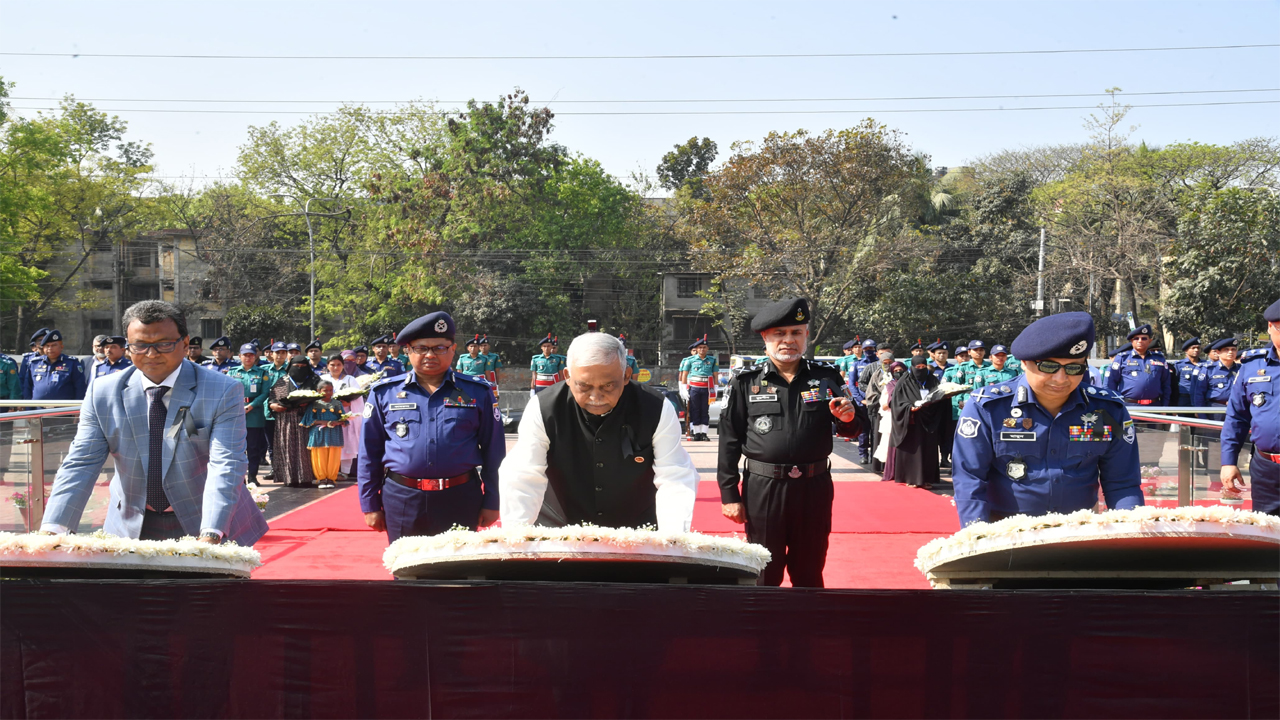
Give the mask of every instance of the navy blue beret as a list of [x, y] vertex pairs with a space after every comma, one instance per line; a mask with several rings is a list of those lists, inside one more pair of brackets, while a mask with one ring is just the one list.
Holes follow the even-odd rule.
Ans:
[[1021, 332], [1011, 345], [1011, 352], [1020, 359], [1036, 361], [1051, 358], [1085, 358], [1095, 343], [1095, 326], [1092, 316], [1085, 312], [1068, 312], [1048, 316], [1035, 321]]
[[313, 348], [323, 350], [321, 343], [317, 340], [312, 340], [305, 348], [305, 350], [308, 351]]
[[765, 306], [751, 321], [751, 332], [761, 332], [777, 327], [800, 325], [809, 323], [810, 317], [810, 310], [807, 301], [802, 298], [791, 298], [778, 301]]
[[466, 346], [476, 345], [480, 344], [481, 337], [477, 332], [471, 339], [466, 340]]
[[353, 348], [352, 352], [356, 354], [364, 353], [364, 354], [368, 355], [368, 348], [365, 346], [358, 346]]
[[1214, 350], [1220, 350], [1232, 347], [1239, 347], [1236, 339], [1232, 337], [1218, 339], [1210, 345], [1209, 349]]
[[1148, 324], [1144, 324], [1134, 329], [1129, 332], [1126, 339], [1132, 340], [1136, 335], [1142, 335], [1153, 336], [1152, 327]]
[[929, 345], [926, 349], [932, 352], [939, 350], [944, 350], [949, 351], [950, 347], [949, 343], [945, 341], [938, 341]]
[[123, 348], [127, 343], [127, 339], [123, 336], [109, 336], [103, 341], [103, 346], [110, 345], [117, 345]]
[[1194, 337], [1189, 339], [1181, 345], [1181, 349], [1183, 352], [1187, 351], [1190, 347], [1202, 345], [1199, 337]]
[[63, 337], [60, 331], [56, 329], [51, 329], [43, 338], [43, 344], [62, 341]]
[[222, 348], [230, 348], [230, 342], [229, 338], [225, 336], [221, 336], [214, 341], [210, 346], [211, 349]]
[[926, 349], [922, 342], [918, 340], [915, 344], [911, 345], [910, 350], [921, 349]]
[[[419, 339], [445, 339], [453, 341], [455, 337], [456, 327], [452, 318], [447, 312], [437, 311], [421, 317], [407, 324], [396, 337], [399, 344], [404, 345]], [[391, 343], [391, 338], [385, 337], [378, 340], [385, 343]]]
[[392, 340], [391, 336], [388, 334], [377, 337], [370, 341], [370, 346], [376, 346], [380, 344], [389, 344]]
[[877, 342], [870, 338], [862, 342], [862, 347], [865, 349], [869, 349], [877, 347]]
[[1114, 357], [1121, 353], [1128, 351], [1132, 349], [1132, 343], [1126, 343], [1114, 349], [1109, 353], [1109, 357]]
[[689, 347], [690, 352], [691, 351], [702, 345], [709, 345], [709, 344], [705, 335], [701, 338], [697, 338]]
[[286, 350], [292, 351], [295, 350], [301, 351], [301, 346], [297, 343], [288, 343], [286, 346]]
[[1280, 322], [1280, 300], [1278, 300], [1268, 307], [1264, 312], [1264, 319], [1269, 322]]
[[49, 328], [41, 328], [32, 335], [30, 339], [30, 343], [34, 343], [38, 344], [49, 332]]
[[842, 349], [847, 351], [853, 349], [859, 345], [858, 341], [852, 340], [843, 344]]

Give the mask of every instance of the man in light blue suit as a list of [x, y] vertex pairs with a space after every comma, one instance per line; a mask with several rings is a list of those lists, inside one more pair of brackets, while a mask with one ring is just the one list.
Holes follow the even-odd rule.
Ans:
[[133, 367], [95, 380], [83, 404], [77, 436], [59, 469], [43, 519], [42, 531], [61, 533], [76, 528], [108, 453], [114, 458], [116, 471], [110, 486], [110, 501], [104, 529], [110, 534], [137, 539], [169, 539], [191, 535], [210, 543], [229, 541], [251, 546], [268, 531], [266, 522], [243, 483], [247, 467], [244, 394], [241, 383], [220, 373], [205, 370], [186, 360], [188, 335], [185, 317], [173, 304], [151, 300], [132, 305], [123, 317]]

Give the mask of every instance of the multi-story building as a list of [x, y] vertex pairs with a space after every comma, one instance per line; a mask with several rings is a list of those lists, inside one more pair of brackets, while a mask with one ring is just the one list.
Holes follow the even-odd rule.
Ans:
[[702, 295], [710, 290], [713, 273], [676, 272], [664, 274], [662, 278], [662, 334], [659, 347], [660, 364], [664, 366], [677, 366], [688, 353], [688, 345], [706, 334], [711, 351], [719, 355], [722, 363], [727, 365], [729, 352], [735, 349], [739, 352], [757, 352], [761, 346], [758, 337], [752, 337], [748, 331], [750, 319], [772, 301], [767, 293], [757, 288], [743, 288], [732, 294], [732, 299], [726, 297], [726, 302], [742, 308], [741, 314], [735, 318], [722, 318], [723, 323], [717, 326], [715, 318], [700, 311], [710, 300]]

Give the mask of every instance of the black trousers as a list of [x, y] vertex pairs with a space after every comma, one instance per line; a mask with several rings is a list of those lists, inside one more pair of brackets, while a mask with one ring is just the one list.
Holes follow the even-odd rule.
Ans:
[[264, 429], [267, 451], [274, 460], [274, 447], [275, 419], [266, 419]]
[[150, 510], [145, 510], [144, 519], [140, 533], [139, 540], [156, 540], [177, 539], [186, 535], [175, 512], [158, 512]]
[[941, 462], [950, 463], [954, 436], [957, 424], [956, 420], [948, 418], [940, 424], [938, 432], [938, 443]]
[[834, 486], [829, 472], [809, 478], [775, 480], [769, 477], [746, 473], [743, 482], [743, 500], [746, 510], [746, 533], [749, 541], [763, 546], [770, 551], [772, 558], [759, 577], [757, 584], [763, 586], [779, 586], [786, 570], [794, 587], [824, 587], [822, 574], [827, 553], [831, 523]]
[[688, 391], [689, 400], [688, 405], [688, 417], [690, 425], [709, 425], [709, 388], [704, 388], [690, 387]]
[[858, 440], [858, 446], [860, 455], [865, 455], [869, 456], [871, 451], [871, 443], [872, 425], [868, 407], [863, 405], [859, 402], [855, 400], [855, 414], [862, 428], [862, 433]]
[[256, 482], [259, 469], [265, 459], [268, 448], [267, 434], [264, 428], [246, 428], [246, 449], [248, 466], [247, 481]]
[[387, 479], [382, 487], [382, 499], [385, 516], [386, 532], [391, 543], [404, 536], [423, 536], [441, 534], [459, 525], [473, 531], [477, 529], [483, 500], [481, 484], [478, 475], [473, 470], [471, 480], [461, 485], [438, 491], [422, 491], [404, 486]]

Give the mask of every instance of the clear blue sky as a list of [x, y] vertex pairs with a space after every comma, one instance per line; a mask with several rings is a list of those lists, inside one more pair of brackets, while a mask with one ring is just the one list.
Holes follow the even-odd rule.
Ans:
[[[0, 4], [0, 52], [303, 55], [604, 55], [858, 53], [1152, 47], [1279, 43], [1280, 2], [1153, 2], [446, 2], [72, 2], [4, 0]], [[0, 56], [0, 75], [17, 83], [15, 97], [236, 100], [322, 100], [493, 99], [519, 85], [536, 100], [663, 100], [841, 98], [1095, 93], [1116, 85], [1129, 93], [1280, 88], [1280, 48], [1096, 54], [866, 58], [407, 61], [125, 59]], [[888, 113], [884, 110], [1096, 105], [1102, 98], [1016, 98], [785, 103], [597, 105], [550, 103], [557, 112], [693, 110], [855, 110], [848, 114], [614, 116], [558, 116], [554, 138], [571, 149], [600, 160], [609, 172], [625, 179], [634, 169], [652, 172], [663, 153], [691, 136], [710, 136], [725, 158], [733, 141], [759, 138], [770, 131], [850, 126], [868, 115], [905, 132], [914, 149], [930, 154], [935, 165], [957, 165], [1000, 148], [1084, 140], [1083, 110], [953, 113]], [[130, 138], [153, 143], [158, 175], [229, 175], [249, 125], [295, 122], [303, 116], [127, 112], [132, 107], [250, 109], [324, 111], [337, 103], [232, 105], [101, 102], [130, 122]], [[1219, 144], [1280, 131], [1280, 104], [1134, 109], [1128, 119], [1140, 126], [1133, 137], [1155, 144], [1192, 140]], [[1132, 104], [1280, 99], [1280, 91], [1263, 93], [1132, 97]], [[13, 100], [16, 107], [48, 105], [47, 101]]]

